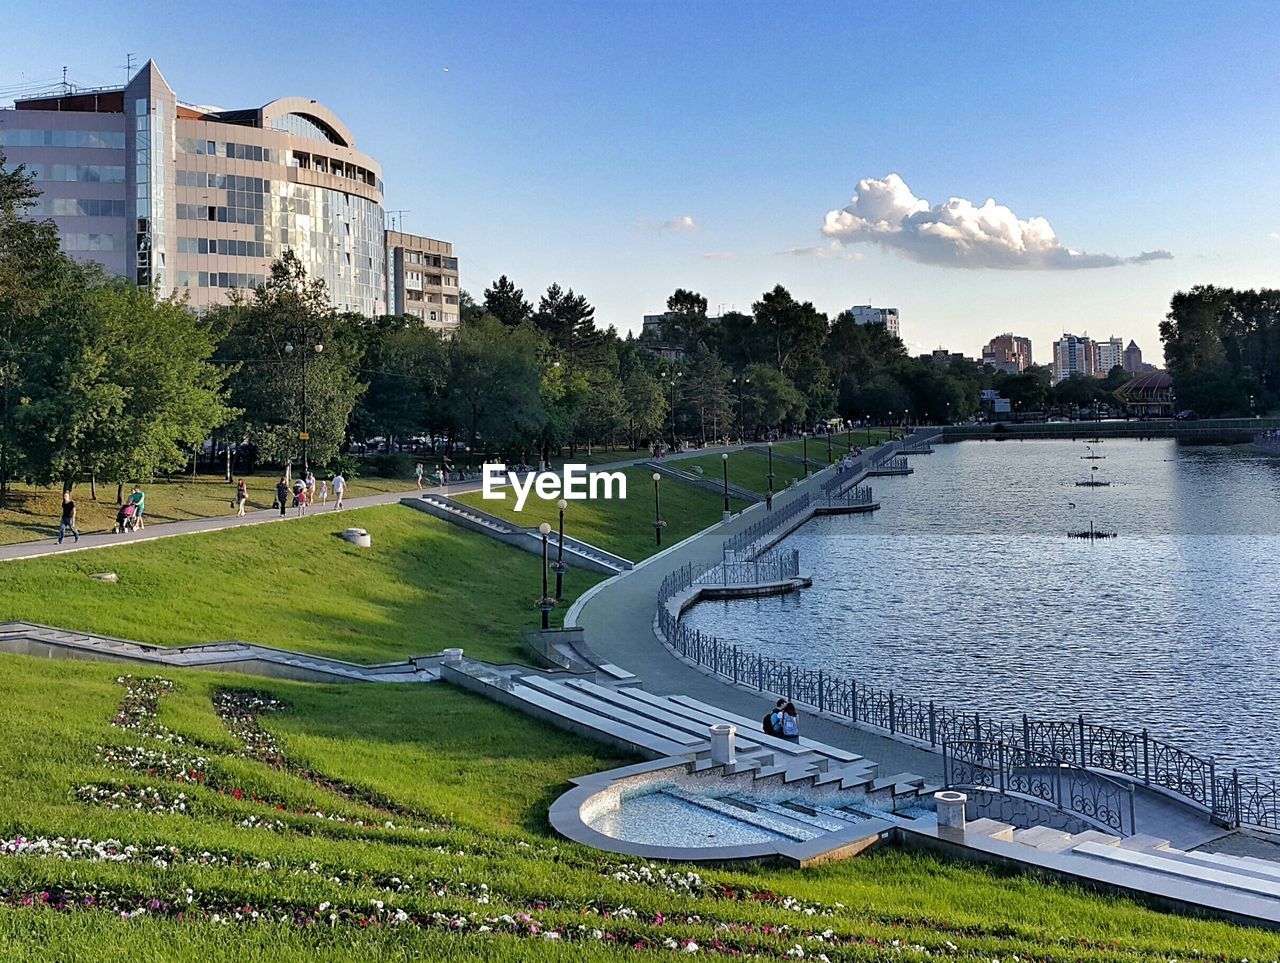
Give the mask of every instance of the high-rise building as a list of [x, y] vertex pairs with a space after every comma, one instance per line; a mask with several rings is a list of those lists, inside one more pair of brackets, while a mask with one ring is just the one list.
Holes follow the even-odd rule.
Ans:
[[426, 327], [451, 332], [459, 326], [458, 260], [453, 256], [451, 243], [389, 230], [386, 235], [387, 289], [388, 307], [391, 313], [412, 315], [421, 319]]
[[854, 306], [848, 309], [848, 312], [856, 323], [861, 325], [884, 324], [889, 334], [900, 337], [899, 316], [899, 310], [895, 308], [878, 308], [867, 305], [863, 306]]
[[1052, 379], [1055, 383], [1077, 374], [1094, 377], [1098, 369], [1096, 345], [1087, 335], [1078, 336], [1064, 332], [1061, 338], [1054, 342], [1053, 351]]
[[[394, 308], [393, 272], [388, 270], [381, 167], [374, 158], [356, 149], [354, 134], [333, 111], [314, 100], [293, 97], [274, 100], [260, 107], [231, 110], [181, 103], [153, 61], [148, 61], [123, 87], [87, 89], [62, 88], [50, 94], [25, 97], [0, 112], [0, 146], [10, 167], [25, 163], [42, 195], [34, 215], [54, 219], [70, 256], [102, 263], [109, 271], [154, 288], [161, 296], [185, 291], [196, 310], [227, 301], [231, 288], [251, 288], [267, 279], [272, 261], [291, 249], [313, 277], [322, 278], [336, 308], [374, 316]], [[441, 317], [451, 309], [442, 299]]]
[[982, 350], [982, 363], [990, 365], [999, 370], [1011, 373], [1019, 373], [1032, 365], [1032, 348], [1030, 339], [1006, 333], [993, 338]]
[[1122, 363], [1125, 371], [1137, 373], [1143, 370], [1142, 351], [1135, 341], [1131, 340], [1124, 351]]
[[1095, 374], [1099, 377], [1106, 377], [1115, 366], [1123, 366], [1125, 347], [1122, 339], [1113, 335], [1106, 341], [1096, 341], [1096, 365]]

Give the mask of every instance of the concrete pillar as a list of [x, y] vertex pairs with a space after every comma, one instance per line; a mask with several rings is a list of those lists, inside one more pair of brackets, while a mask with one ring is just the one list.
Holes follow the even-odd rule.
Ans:
[[736, 727], [728, 724], [714, 724], [709, 727], [711, 742], [711, 756], [713, 764], [720, 765], [732, 764], [736, 761], [735, 750]]
[[939, 829], [950, 829], [963, 832], [966, 825], [966, 817], [965, 813], [967, 797], [964, 793], [953, 791], [941, 791], [934, 794], [937, 813], [937, 820]]
[[442, 650], [442, 663], [455, 666], [461, 663], [464, 649], [460, 648], [446, 648]]

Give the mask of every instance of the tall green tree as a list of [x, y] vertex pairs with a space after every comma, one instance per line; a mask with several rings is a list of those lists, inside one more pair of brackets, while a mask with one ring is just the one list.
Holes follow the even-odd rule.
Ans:
[[29, 172], [21, 165], [9, 169], [0, 151], [0, 508], [6, 504], [12, 481], [24, 472], [24, 446], [20, 443], [18, 420], [24, 397], [40, 388], [31, 362], [40, 356], [57, 330], [55, 306], [75, 295], [81, 276], [73, 263], [61, 252], [58, 233], [52, 221], [37, 221], [29, 218], [29, 209], [39, 195]]
[[240, 298], [209, 313], [216, 331], [223, 335], [217, 357], [230, 367], [231, 404], [242, 412], [239, 428], [265, 458], [287, 464], [300, 455], [304, 421], [308, 436], [308, 459], [320, 465], [333, 459], [346, 439], [352, 412], [365, 387], [357, 377], [362, 355], [362, 317], [335, 313], [323, 280], [311, 277], [291, 250], [273, 263], [269, 279], [248, 298]]
[[525, 299], [523, 290], [518, 288], [505, 274], [484, 291], [483, 312], [496, 318], [504, 325], [514, 327], [531, 320], [533, 315], [532, 305]]
[[482, 445], [486, 451], [529, 451], [546, 420], [547, 412], [543, 397], [542, 374], [546, 367], [540, 361], [544, 345], [538, 334], [528, 327], [511, 328], [493, 316], [487, 315], [475, 325], [460, 329], [450, 344], [450, 371], [447, 399], [455, 420], [459, 424], [470, 447], [474, 450]]

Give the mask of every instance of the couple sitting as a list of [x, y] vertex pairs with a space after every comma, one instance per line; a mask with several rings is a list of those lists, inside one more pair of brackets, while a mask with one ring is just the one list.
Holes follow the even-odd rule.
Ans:
[[798, 743], [799, 737], [797, 711], [792, 703], [780, 698], [775, 707], [763, 720], [763, 728], [766, 733]]

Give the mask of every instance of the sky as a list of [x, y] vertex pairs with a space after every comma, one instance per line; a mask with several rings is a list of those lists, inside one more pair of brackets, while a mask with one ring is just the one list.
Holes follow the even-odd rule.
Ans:
[[1032, 338], [1036, 360], [1045, 361], [1061, 331], [1137, 340], [1148, 360], [1160, 363], [1158, 327], [1173, 292], [1197, 284], [1280, 286], [1280, 97], [1274, 51], [1280, 46], [1280, 3], [1095, 3], [629, 2], [413, 2], [289, 4], [5, 1], [6, 22], [25, 26], [0, 63], [0, 89], [62, 76], [82, 85], [121, 84], [127, 55], [154, 59], [183, 102], [257, 107], [280, 96], [305, 95], [333, 108], [385, 170], [386, 208], [404, 210], [402, 229], [454, 242], [464, 287], [479, 297], [495, 277], [506, 273], [532, 297], [554, 281], [588, 296], [600, 322], [633, 331], [679, 286], [704, 293], [712, 310], [743, 310], [778, 283], [830, 315], [857, 303], [900, 308], [903, 339], [914, 352], [940, 347], [975, 356], [990, 337], [1008, 330]]

